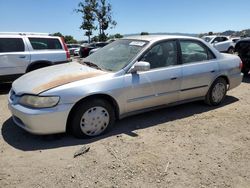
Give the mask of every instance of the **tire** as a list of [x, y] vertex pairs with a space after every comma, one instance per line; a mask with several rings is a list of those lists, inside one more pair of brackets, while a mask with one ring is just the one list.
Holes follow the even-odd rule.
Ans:
[[235, 50], [233, 47], [230, 47], [227, 52], [230, 54], [234, 54]]
[[207, 94], [205, 99], [205, 103], [206, 103], [211, 106], [217, 106], [221, 104], [225, 98], [226, 97], [227, 87], [227, 83], [225, 79], [223, 78], [217, 78], [211, 86]]
[[74, 110], [73, 116], [71, 120], [71, 124], [70, 126], [71, 132], [75, 137], [80, 138], [88, 138], [98, 136], [103, 134], [107, 132], [113, 127], [115, 120], [115, 114], [113, 106], [111, 104], [104, 100], [98, 99], [93, 99], [95, 100], [85, 101], [79, 104]]
[[247, 77], [249, 76], [249, 70], [247, 70], [243, 68], [242, 71], [242, 72], [246, 78]]

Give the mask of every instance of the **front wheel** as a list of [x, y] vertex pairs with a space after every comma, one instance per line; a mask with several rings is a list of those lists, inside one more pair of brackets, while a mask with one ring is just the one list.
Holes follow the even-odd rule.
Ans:
[[74, 136], [78, 138], [89, 137], [94, 137], [102, 134], [110, 130], [113, 125], [115, 121], [115, 114], [112, 105], [110, 105], [107, 101], [99, 99], [93, 99], [95, 100], [86, 101], [79, 104], [74, 111], [74, 112], [71, 124], [72, 132]]
[[212, 106], [216, 106], [222, 103], [222, 102], [225, 98], [227, 90], [227, 83], [225, 79], [223, 78], [217, 78], [212, 85], [209, 90], [206, 96], [205, 102], [210, 105]]

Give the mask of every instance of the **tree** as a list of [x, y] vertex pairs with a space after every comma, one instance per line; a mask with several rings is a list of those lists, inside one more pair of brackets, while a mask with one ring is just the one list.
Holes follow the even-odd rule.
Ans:
[[73, 38], [74, 37], [70, 35], [67, 35], [64, 37], [65, 43], [69, 44], [72, 43], [77, 43], [77, 41]]
[[112, 39], [116, 39], [123, 38], [123, 35], [122, 35], [118, 33], [114, 35], [111, 35], [107, 38]]
[[97, 5], [96, 3], [96, 7], [94, 10], [95, 15], [98, 22], [99, 34], [99, 40], [102, 41], [106, 40], [107, 38], [105, 32], [108, 28], [112, 28], [111, 29], [117, 25], [116, 21], [113, 20], [112, 15], [112, 8], [111, 4], [106, 2], [106, 0], [98, 0]]
[[112, 28], [116, 26], [117, 23], [113, 20], [112, 15], [112, 9], [111, 4], [106, 2], [106, 0], [83, 0], [83, 2], [80, 2], [78, 5], [79, 8], [75, 11], [82, 14], [83, 21], [81, 26], [79, 27], [82, 29], [86, 31], [85, 33], [86, 37], [87, 35], [90, 42], [90, 38], [93, 33], [93, 31], [97, 29], [98, 27], [99, 33], [99, 41], [104, 41], [108, 38], [105, 32], [108, 28]]
[[83, 19], [82, 23], [80, 27], [80, 29], [82, 29], [86, 31], [85, 34], [88, 38], [88, 42], [90, 43], [90, 39], [93, 30], [96, 30], [96, 27], [94, 26], [95, 18], [94, 12], [95, 12], [97, 5], [97, 4], [96, 0], [84, 0], [84, 1], [79, 3], [78, 6], [79, 8], [75, 10], [77, 12], [82, 14], [82, 19]]
[[54, 36], [56, 36], [64, 38], [65, 43], [69, 44], [70, 43], [77, 43], [77, 39], [76, 41], [73, 36], [69, 35], [64, 36], [62, 33], [58, 32], [55, 33], [51, 35]]
[[141, 35], [149, 35], [149, 33], [147, 32], [141, 32]]
[[214, 33], [213, 32], [209, 32], [208, 35], [213, 35]]
[[57, 32], [51, 35], [53, 36], [64, 37], [62, 34], [63, 33]]

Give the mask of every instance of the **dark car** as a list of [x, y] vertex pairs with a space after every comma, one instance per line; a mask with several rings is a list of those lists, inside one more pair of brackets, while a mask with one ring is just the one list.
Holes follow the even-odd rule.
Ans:
[[237, 52], [243, 63], [243, 66], [242, 71], [245, 75], [249, 75], [248, 74], [250, 70], [250, 38], [245, 38], [247, 39], [243, 39], [239, 41], [238, 41], [235, 47], [235, 51]]
[[101, 48], [107, 45], [108, 44], [110, 43], [106, 42], [95, 42], [97, 43], [92, 43], [86, 46], [82, 46], [80, 49], [79, 54], [81, 58], [84, 58], [88, 56], [90, 51], [93, 49], [97, 48]]
[[81, 46], [78, 44], [67, 44], [68, 49], [70, 53], [70, 55], [75, 55], [74, 51], [75, 53], [75, 49], [76, 50], [80, 48]]

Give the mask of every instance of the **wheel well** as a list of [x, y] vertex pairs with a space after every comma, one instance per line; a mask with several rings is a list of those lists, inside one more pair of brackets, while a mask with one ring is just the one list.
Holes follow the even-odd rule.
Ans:
[[115, 118], [118, 119], [119, 119], [119, 107], [116, 101], [111, 96], [104, 94], [94, 94], [96, 95], [92, 95], [84, 98], [80, 100], [74, 105], [70, 111], [70, 112], [67, 119], [66, 130], [67, 132], [70, 131], [70, 123], [73, 116], [71, 115], [73, 115], [75, 110], [77, 106], [85, 101], [87, 101], [97, 99], [101, 99], [106, 101], [114, 107], [115, 113]]
[[228, 77], [224, 75], [220, 76], [216, 79], [221, 78], [225, 79], [228, 86], [228, 89], [230, 84]]
[[52, 64], [52, 63], [48, 61], [37, 61], [32, 63], [27, 67], [26, 72], [30, 72], [28, 71], [32, 70], [32, 68], [39, 66], [44, 66], [42, 65], [47, 66], [53, 65]]

